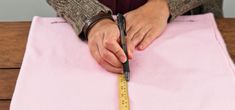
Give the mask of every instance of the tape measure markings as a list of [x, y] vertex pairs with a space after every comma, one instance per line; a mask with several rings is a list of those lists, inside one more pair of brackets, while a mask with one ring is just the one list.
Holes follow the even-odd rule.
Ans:
[[119, 108], [120, 106], [119, 110], [130, 110], [129, 98], [128, 93], [128, 87], [126, 79], [125, 81], [125, 77], [122, 73], [121, 75], [119, 75], [118, 81], [119, 95]]

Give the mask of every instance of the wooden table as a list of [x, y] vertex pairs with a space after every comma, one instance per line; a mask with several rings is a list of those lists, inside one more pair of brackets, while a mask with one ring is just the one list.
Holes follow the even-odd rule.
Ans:
[[[21, 65], [23, 58], [24, 53], [27, 39], [30, 26], [31, 22], [0, 22], [0, 110], [9, 110], [9, 107], [13, 93], [17, 77], [20, 70]], [[235, 60], [235, 18], [231, 19], [217, 19], [217, 23], [220, 30], [224, 38], [228, 48], [230, 54], [234, 62]]]

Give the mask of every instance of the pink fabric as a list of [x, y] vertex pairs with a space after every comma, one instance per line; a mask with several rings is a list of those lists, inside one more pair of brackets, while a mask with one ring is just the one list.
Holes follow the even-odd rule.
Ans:
[[[144, 52], [135, 52], [135, 58], [130, 62], [131, 74], [131, 78], [129, 84], [129, 91], [131, 110], [235, 110], [235, 69], [226, 49], [224, 42], [217, 28], [212, 14], [207, 14], [203, 15], [178, 17], [175, 21], [169, 24], [165, 32], [148, 48]], [[66, 24], [62, 18], [52, 18], [34, 17], [30, 32], [26, 51], [21, 71], [18, 79], [11, 106], [11, 110], [118, 110], [118, 96], [117, 75], [107, 72], [97, 64], [90, 54], [87, 44], [78, 39], [70, 25]]]

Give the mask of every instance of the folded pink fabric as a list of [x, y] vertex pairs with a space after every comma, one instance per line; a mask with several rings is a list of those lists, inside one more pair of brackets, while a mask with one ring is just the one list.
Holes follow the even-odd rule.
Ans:
[[[129, 93], [131, 110], [235, 110], [235, 69], [231, 59], [228, 54], [223, 40], [217, 28], [212, 14], [204, 14], [206, 15], [188, 16], [183, 16], [179, 17], [173, 22], [169, 24], [165, 32], [148, 48], [143, 52], [137, 51], [134, 55], [134, 59], [130, 61], [131, 77], [129, 84]], [[11, 105], [11, 110], [118, 110], [118, 86], [117, 75], [108, 72], [98, 65], [89, 53], [89, 49], [86, 43], [79, 40], [70, 25], [64, 22], [63, 18], [52, 18], [34, 17], [29, 36], [25, 55]]]

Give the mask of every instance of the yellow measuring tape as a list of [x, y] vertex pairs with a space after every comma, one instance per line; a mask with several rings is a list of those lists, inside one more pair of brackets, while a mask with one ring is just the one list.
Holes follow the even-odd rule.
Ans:
[[128, 93], [128, 87], [126, 79], [125, 81], [125, 77], [122, 73], [121, 75], [119, 75], [118, 81], [119, 95], [119, 110], [130, 110], [129, 98]]

